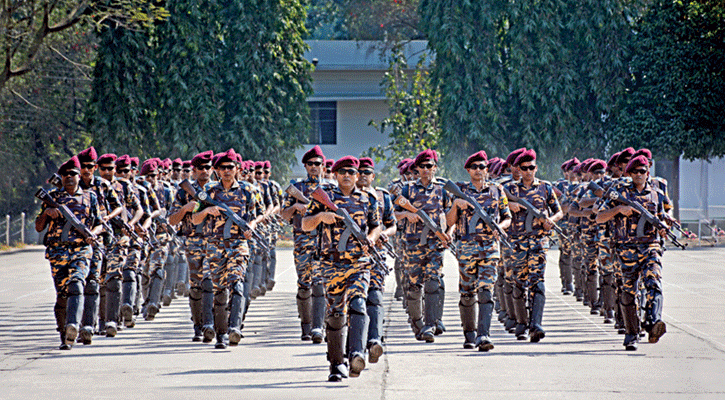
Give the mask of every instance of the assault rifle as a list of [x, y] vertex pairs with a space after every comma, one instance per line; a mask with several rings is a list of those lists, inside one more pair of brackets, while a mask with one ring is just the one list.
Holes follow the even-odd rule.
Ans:
[[[420, 241], [420, 245], [425, 245], [427, 242], [427, 237], [429, 232], [433, 232], [444, 244], [447, 240], [444, 232], [440, 226], [434, 222], [424, 210], [416, 208], [404, 197], [398, 193], [400, 191], [396, 190], [394, 194], [398, 197], [393, 202], [407, 211], [418, 215], [425, 226], [421, 234]], [[453, 242], [448, 242], [448, 248], [457, 259], [458, 257], [458, 250]]]
[[61, 241], [66, 242], [68, 241], [69, 233], [71, 227], [75, 228], [85, 239], [91, 238], [95, 241], [98, 240], [97, 236], [85, 225], [81, 223], [78, 219], [65, 204], [58, 204], [44, 189], [40, 188], [35, 194], [35, 197], [39, 199], [48, 207], [57, 209], [67, 222], [62, 231], [61, 236]]
[[[264, 238], [255, 230], [251, 229], [248, 223], [233, 211], [227, 204], [211, 199], [205, 191], [196, 192], [187, 178], [179, 184], [181, 188], [197, 201], [208, 206], [216, 206], [221, 208], [223, 214], [244, 232], [250, 231], [257, 243], [263, 250], [268, 252], [270, 251], [269, 246]], [[230, 226], [226, 225], [224, 232], [224, 237], [229, 237], [230, 233]]]
[[375, 247], [374, 244], [369, 242], [367, 236], [349, 214], [347, 209], [336, 206], [331, 200], [327, 194], [322, 188], [318, 187], [312, 194], [312, 198], [324, 205], [338, 215], [343, 217], [343, 221], [347, 229], [342, 234], [338, 243], [338, 251], [343, 252], [346, 248], [347, 242], [351, 234], [363, 246], [368, 246], [368, 252], [371, 256], [374, 263], [388, 273], [389, 269], [382, 256]]
[[[534, 206], [529, 202], [525, 199], [517, 197], [510, 193], [509, 189], [503, 188], [506, 194], [509, 201], [515, 202], [526, 208], [527, 212], [527, 215], [525, 223], [525, 228], [527, 232], [531, 232], [533, 228], [533, 219], [539, 219], [543, 220], [547, 219], [547, 215], [543, 212]], [[568, 242], [570, 242], [569, 238], [557, 224], [553, 224], [552, 228], [556, 231], [559, 237]]]
[[464, 200], [472, 206], [474, 211], [474, 216], [469, 222], [469, 233], [474, 231], [479, 219], [483, 220], [484, 222], [492, 232], [497, 232], [502, 243], [511, 250], [514, 249], [508, 240], [508, 236], [505, 232], [481, 206], [475, 199], [461, 191], [459, 187], [449, 179], [444, 186], [443, 189], [454, 195]]
[[294, 186], [295, 185], [290, 184], [285, 190], [285, 194], [286, 193], [294, 198], [298, 201], [303, 204], [309, 204], [310, 200], [306, 197], [304, 195], [301, 191]]
[[667, 236], [674, 245], [684, 250], [686, 250], [687, 244], [683, 244], [678, 241], [676, 236], [666, 224], [646, 209], [642, 204], [637, 201], [628, 199], [621, 195], [617, 190], [612, 187], [605, 193], [605, 197], [612, 200], [633, 208], [636, 212], [640, 214], [640, 218], [638, 222], [636, 232], [638, 237], [644, 236], [644, 226], [645, 222], [652, 224], [656, 230], [665, 230]]

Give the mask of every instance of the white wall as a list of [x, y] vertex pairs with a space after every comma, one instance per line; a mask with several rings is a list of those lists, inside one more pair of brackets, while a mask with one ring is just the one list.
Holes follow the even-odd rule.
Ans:
[[709, 162], [700, 160], [690, 161], [680, 159], [680, 216], [682, 220], [715, 219], [721, 220], [725, 218], [725, 158], [717, 158]]

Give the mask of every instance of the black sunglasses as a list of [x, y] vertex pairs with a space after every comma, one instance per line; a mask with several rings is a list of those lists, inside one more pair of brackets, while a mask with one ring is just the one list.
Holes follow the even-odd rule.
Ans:
[[158, 174], [147, 174], [147, 176], [154, 178], [158, 176]]
[[109, 167], [100, 167], [98, 168], [102, 171], [110, 171], [114, 170], [115, 167], [111, 167], [113, 166]]
[[191, 171], [191, 169], [183, 169], [183, 172], [186, 173], [190, 173]]
[[173, 171], [178, 172], [182, 171], [182, 169], [180, 168], [173, 168]]
[[435, 164], [421, 164], [417, 167], [424, 169], [431, 169], [436, 166], [435, 165]]
[[130, 171], [130, 169], [129, 168], [126, 168], [122, 169], [118, 169], [117, 172], [123, 174], [129, 173]]
[[321, 166], [322, 164], [322, 162], [316, 161], [317, 162], [309, 161], [305, 163], [307, 164], [305, 165], [310, 166]]
[[202, 170], [209, 170], [213, 167], [210, 165], [202, 165], [194, 168], [197, 168], [195, 169]]
[[259, 175], [263, 174], [263, 171], [255, 171], [255, 175]]
[[647, 170], [645, 169], [635, 169], [630, 172], [633, 174], [639, 174], [643, 175], [647, 173]]
[[233, 165], [221, 165], [217, 167], [220, 170], [231, 170], [235, 168], [235, 166]]
[[375, 172], [372, 170], [360, 170], [359, 173], [363, 175], [371, 175]]
[[94, 168], [95, 164], [81, 164], [81, 169], [90, 169]]
[[349, 168], [342, 168], [338, 170], [337, 169], [337, 173], [341, 175], [355, 175], [359, 172], [355, 169]]
[[536, 169], [536, 166], [534, 165], [531, 165], [527, 166], [521, 166], [518, 168], [522, 171], [532, 171]]
[[484, 170], [488, 168], [487, 165], [483, 164], [473, 164], [469, 166], [469, 169], [476, 170]]
[[75, 176], [79, 175], [79, 173], [75, 171], [65, 171], [58, 173], [62, 176]]

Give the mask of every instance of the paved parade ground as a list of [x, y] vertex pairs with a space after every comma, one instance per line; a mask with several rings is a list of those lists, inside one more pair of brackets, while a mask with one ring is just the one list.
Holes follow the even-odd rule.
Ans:
[[570, 296], [562, 296], [558, 280], [557, 251], [551, 251], [546, 275], [547, 299], [543, 324], [548, 334], [540, 343], [518, 342], [494, 320], [491, 335], [496, 348], [488, 353], [462, 349], [463, 338], [458, 311], [457, 270], [454, 258], [447, 253], [444, 270], [447, 290], [444, 319], [448, 331], [431, 344], [415, 341], [400, 303], [392, 299], [393, 277], [389, 276], [386, 297], [386, 353], [377, 364], [369, 364], [359, 378], [349, 378], [340, 383], [327, 383], [326, 345], [301, 341], [295, 302], [296, 280], [290, 249], [278, 250], [277, 287], [252, 303], [243, 332], [245, 336], [239, 346], [215, 351], [213, 344], [193, 343], [188, 299], [180, 298], [161, 310], [153, 322], [139, 320], [135, 328], [122, 330], [116, 338], [95, 337], [91, 346], [76, 344], [71, 351], [58, 351], [59, 340], [53, 315], [54, 293], [48, 262], [43, 258], [43, 248], [36, 247], [0, 256], [0, 399], [106, 398], [111, 399], [458, 399], [471, 398], [524, 399], [536, 398], [569, 399], [725, 399], [725, 247], [667, 251], [663, 259], [664, 315], [668, 333], [655, 345], [642, 341], [637, 352], [624, 352], [622, 336]]

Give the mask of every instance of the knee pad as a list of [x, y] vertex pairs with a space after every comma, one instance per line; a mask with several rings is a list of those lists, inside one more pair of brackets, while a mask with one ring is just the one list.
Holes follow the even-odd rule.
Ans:
[[311, 297], [312, 293], [312, 289], [308, 288], [298, 288], [297, 297], [298, 299], [305, 300]]
[[535, 293], [544, 294], [545, 294], [545, 285], [543, 281], [541, 282], [539, 282], [532, 287], [531, 286], [531, 291]]
[[346, 325], [347, 319], [345, 314], [339, 313], [335, 313], [335, 314], [327, 316], [326, 323], [326, 327], [328, 330], [337, 331], [341, 329]]
[[478, 293], [478, 302], [482, 304], [492, 303], [493, 302], [492, 298], [492, 294], [490, 290], [480, 290]]
[[513, 289], [513, 293], [512, 295], [514, 299], [523, 299], [525, 294], [525, 290], [524, 288], [517, 285], [514, 285]]
[[189, 289], [189, 295], [190, 299], [195, 300], [201, 300], [202, 298], [202, 294], [203, 292], [201, 288], [197, 287], [193, 287]]
[[229, 298], [229, 291], [226, 289], [223, 290], [218, 292], [214, 295], [214, 306], [226, 306], [228, 302]]
[[84, 291], [84, 287], [82, 282], [78, 280], [73, 280], [68, 283], [66, 290], [68, 296], [77, 296], [82, 295]]
[[120, 292], [121, 288], [121, 280], [119, 279], [110, 279], [106, 284], [106, 290], [108, 293], [115, 292]]
[[650, 281], [646, 281], [645, 288], [648, 291], [655, 292], [661, 294], [662, 294], [662, 290], [661, 283], [655, 280], [648, 280]]
[[422, 297], [423, 293], [422, 288], [415, 286], [410, 288], [409, 287], [408, 294], [409, 299], [414, 300], [420, 300]]
[[621, 296], [621, 305], [624, 306], [630, 306], [635, 304], [635, 296], [632, 294], [627, 292], [623, 292]]
[[213, 283], [211, 279], [203, 279], [201, 283], [201, 287], [202, 291], [207, 293], [211, 293], [214, 291], [213, 287]]
[[155, 273], [155, 277], [161, 280], [164, 280], [166, 275], [165, 272], [166, 271], [162, 268], [158, 268]]
[[238, 280], [232, 284], [231, 289], [232, 294], [235, 295], [243, 296], [244, 290], [244, 283]]
[[352, 314], [367, 315], [366, 308], [366, 300], [359, 296], [357, 296], [351, 299], [349, 305], [351, 315]]
[[375, 306], [379, 306], [383, 304], [383, 295], [381, 290], [370, 290], [367, 297], [366, 304], [368, 305]]
[[91, 280], [86, 283], [84, 290], [84, 295], [98, 295], [99, 293], [99, 285], [98, 281], [94, 280]]
[[312, 285], [312, 289], [311, 292], [312, 296], [317, 297], [321, 297], [325, 296], [325, 293], [324, 286], [321, 282]]
[[472, 294], [461, 294], [460, 299], [460, 305], [465, 307], [469, 307], [473, 306], [476, 302], [476, 297]]
[[123, 282], [135, 282], [136, 280], [136, 273], [134, 270], [130, 269], [125, 269], [127, 270], [123, 270]]
[[440, 280], [436, 279], [430, 279], [425, 282], [424, 287], [425, 293], [434, 293], [438, 291], [441, 287]]

